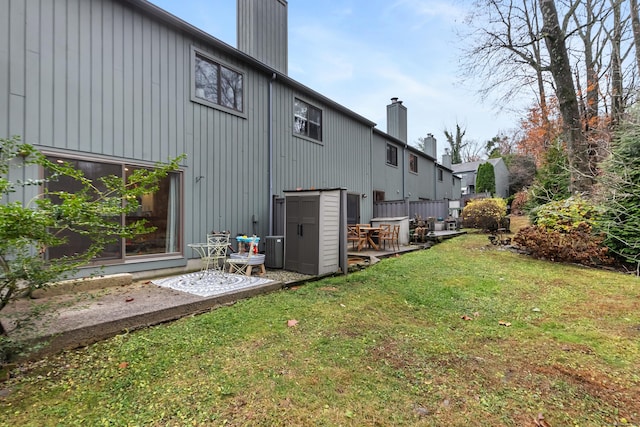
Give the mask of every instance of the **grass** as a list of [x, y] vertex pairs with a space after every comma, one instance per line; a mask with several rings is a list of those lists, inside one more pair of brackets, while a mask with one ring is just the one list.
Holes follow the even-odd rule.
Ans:
[[[0, 400], [0, 426], [101, 425], [200, 426], [204, 425], [431, 426], [533, 426], [540, 413], [551, 426], [640, 425], [640, 279], [622, 274], [534, 260], [489, 245], [486, 235], [471, 234], [444, 242], [431, 249], [384, 260], [363, 271], [253, 298], [205, 314], [129, 334], [23, 367], [3, 386], [10, 392]], [[297, 325], [287, 326], [295, 318]]]

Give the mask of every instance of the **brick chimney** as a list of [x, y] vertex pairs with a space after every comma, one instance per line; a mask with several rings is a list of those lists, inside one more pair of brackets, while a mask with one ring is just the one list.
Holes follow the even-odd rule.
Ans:
[[407, 143], [407, 109], [397, 97], [391, 98], [391, 104], [387, 105], [387, 133], [392, 136], [406, 143]]
[[287, 74], [288, 70], [288, 5], [286, 0], [237, 0], [237, 29], [238, 49], [282, 73]]

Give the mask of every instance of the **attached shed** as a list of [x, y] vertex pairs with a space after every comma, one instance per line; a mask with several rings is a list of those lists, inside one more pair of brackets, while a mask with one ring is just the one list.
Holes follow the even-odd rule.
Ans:
[[344, 249], [344, 233], [345, 211], [346, 189], [327, 189], [325, 190], [305, 190], [285, 192], [285, 254], [284, 258], [285, 269], [311, 275], [323, 275], [347, 270], [342, 260]]

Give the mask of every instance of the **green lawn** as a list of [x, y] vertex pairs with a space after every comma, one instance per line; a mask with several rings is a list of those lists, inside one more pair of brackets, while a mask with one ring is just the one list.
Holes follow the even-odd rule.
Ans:
[[633, 276], [535, 260], [490, 246], [485, 235], [471, 234], [444, 242], [431, 249], [387, 259], [363, 271], [257, 297], [198, 316], [122, 336], [28, 366], [1, 387], [11, 390], [0, 402], [0, 426], [92, 425], [197, 426], [205, 425], [362, 426], [535, 426], [540, 413], [550, 426], [640, 425], [640, 280]]

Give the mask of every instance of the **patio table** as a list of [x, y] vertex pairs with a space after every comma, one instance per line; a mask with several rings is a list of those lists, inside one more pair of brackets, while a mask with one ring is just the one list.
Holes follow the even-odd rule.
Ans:
[[[373, 239], [373, 238], [377, 232], [378, 234], [382, 229], [381, 227], [365, 226], [360, 226], [359, 229], [367, 233], [367, 241], [368, 245], [376, 250], [379, 250], [379, 246]], [[359, 245], [358, 250], [359, 252], [362, 248], [362, 245]]]

